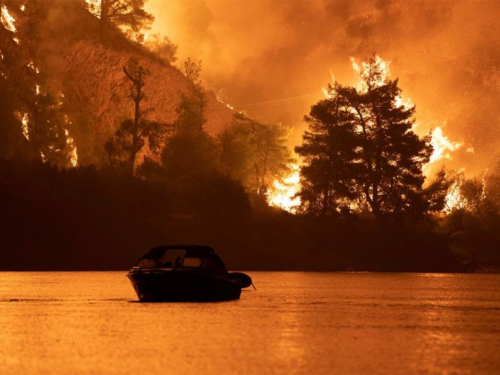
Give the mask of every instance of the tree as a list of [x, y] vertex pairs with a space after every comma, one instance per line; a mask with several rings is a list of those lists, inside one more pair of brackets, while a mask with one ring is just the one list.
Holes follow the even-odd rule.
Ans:
[[[382, 60], [374, 55], [363, 62], [363, 68], [360, 72], [363, 87], [358, 88], [337, 85], [330, 90], [334, 100], [324, 102], [325, 109], [310, 122], [314, 125], [313, 130], [306, 135], [304, 145], [297, 149], [308, 157], [309, 163], [305, 167], [302, 185], [306, 187], [305, 195], [310, 194], [305, 203], [318, 202], [318, 196], [323, 197], [322, 209], [326, 205], [333, 211], [338, 210], [338, 198], [344, 197], [351, 200], [346, 203], [352, 206], [352, 200], [356, 195], [361, 202], [360, 206], [367, 205], [372, 213], [377, 219], [413, 212], [416, 207], [423, 207], [421, 189], [425, 179], [421, 169], [429, 160], [432, 150], [429, 136], [420, 139], [412, 130], [415, 108], [400, 104], [401, 90], [398, 86], [398, 80], [389, 80]], [[325, 132], [330, 126], [332, 138], [327, 146], [322, 144]], [[336, 194], [328, 195], [327, 185]], [[337, 197], [337, 201], [328, 202], [330, 196]], [[338, 153], [333, 158], [328, 152]], [[342, 109], [336, 113], [336, 106]], [[329, 123], [338, 124], [332, 127]], [[320, 105], [314, 111], [319, 111]], [[324, 164], [321, 168], [321, 159]]]
[[397, 79], [392, 81], [387, 78], [382, 60], [373, 55], [365, 61], [361, 76], [364, 88], [359, 91], [353, 88], [348, 88], [341, 90], [341, 94], [349, 101], [355, 115], [355, 125], [358, 130], [358, 144], [362, 149], [361, 157], [363, 168], [357, 180], [364, 198], [369, 205], [374, 216], [378, 218], [388, 214], [397, 214], [410, 210], [425, 180], [421, 169], [429, 160], [432, 150], [430, 143], [430, 136], [419, 138], [412, 130], [414, 120], [415, 106], [398, 105], [401, 92]]
[[461, 170], [449, 173], [449, 178], [451, 183], [447, 192], [447, 196], [445, 210], [449, 212], [460, 210], [471, 212], [478, 212], [482, 204], [485, 197], [484, 194], [484, 186], [483, 182], [476, 178], [468, 179], [465, 176], [464, 170]]
[[149, 27], [154, 18], [151, 14], [147, 13], [144, 9], [145, 0], [99, 0], [88, 3], [88, 6], [90, 11], [100, 18], [100, 31], [101, 39], [104, 40], [107, 32], [111, 25], [113, 24], [118, 27], [137, 34], [142, 30]]
[[484, 179], [485, 181], [484, 191], [487, 199], [493, 203], [500, 212], [500, 155], [497, 155], [494, 160], [489, 167]]
[[170, 41], [170, 40], [167, 36], [163, 36], [163, 37], [158, 34], [154, 34], [145, 41], [144, 45], [157, 54], [161, 59], [170, 64], [175, 62], [177, 59], [176, 55], [178, 47]]
[[147, 111], [141, 110], [141, 103], [145, 98], [143, 90], [145, 83], [145, 77], [149, 73], [138, 62], [136, 59], [130, 59], [128, 66], [123, 68], [124, 73], [131, 83], [129, 96], [134, 103], [134, 120], [128, 119], [122, 122], [119, 129], [116, 131], [114, 139], [109, 140], [105, 145], [105, 149], [108, 155], [110, 164], [114, 167], [121, 167], [133, 174], [137, 155], [145, 145], [145, 140], [148, 140], [149, 149], [154, 153], [158, 153], [162, 136], [167, 130], [166, 125], [158, 122], [152, 122], [143, 118]]
[[311, 213], [319, 213], [323, 215], [338, 213], [343, 210], [349, 209], [349, 201], [356, 197], [356, 191], [355, 178], [357, 174], [357, 160], [359, 159], [356, 141], [355, 123], [353, 113], [349, 111], [349, 104], [344, 97], [338, 94], [340, 86], [331, 89], [332, 95], [328, 100], [323, 100], [312, 107], [309, 116], [304, 117], [309, 126], [303, 137], [303, 144], [295, 148], [295, 152], [303, 158], [304, 164], [301, 168], [302, 182], [300, 195], [303, 211]]
[[182, 95], [181, 100], [176, 110], [177, 114], [177, 118], [173, 125], [174, 134], [166, 140], [166, 144], [162, 154], [162, 163], [168, 175], [175, 179], [179, 179], [188, 176], [199, 175], [209, 173], [213, 173], [217, 168], [216, 145], [214, 139], [204, 131], [203, 126], [207, 120], [204, 115], [205, 101], [205, 90], [201, 81], [200, 75], [201, 69], [201, 62], [197, 64], [193, 63], [188, 59], [185, 63], [185, 73], [188, 80], [191, 91], [190, 95]]
[[219, 143], [222, 166], [225, 172], [234, 178], [241, 181], [250, 192], [265, 195], [268, 187], [276, 179], [280, 178], [290, 171], [289, 165], [293, 160], [288, 146], [291, 128], [280, 124], [262, 124], [240, 113], [235, 113], [232, 125], [219, 135]]
[[59, 104], [51, 93], [36, 93], [36, 97], [29, 107], [29, 111], [22, 118], [24, 136], [29, 140], [36, 154], [40, 157], [42, 161], [62, 167], [76, 166], [76, 161], [72, 161], [74, 148], [72, 144], [73, 140], [69, 137], [67, 129], [69, 122], [68, 118], [62, 111]]
[[201, 61], [194, 63], [189, 57], [185, 62], [185, 73], [189, 83], [191, 91], [195, 98], [198, 114], [201, 122], [200, 127], [206, 122], [206, 120], [203, 115], [206, 104], [205, 99], [205, 89], [202, 83], [201, 78]]

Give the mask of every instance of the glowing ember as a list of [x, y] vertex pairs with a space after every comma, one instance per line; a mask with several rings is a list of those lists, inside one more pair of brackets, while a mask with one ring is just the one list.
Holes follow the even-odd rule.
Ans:
[[65, 128], [66, 142], [66, 143], [69, 147], [71, 149], [70, 154], [70, 160], [72, 167], [76, 167], [78, 163], [78, 159], [77, 148], [74, 144], [74, 140], [69, 134], [68, 130], [66, 129]]
[[31, 62], [33, 61], [29, 62], [27, 66], [31, 69], [38, 74], [40, 73], [39, 69], [35, 66], [33, 62]]
[[224, 98], [223, 97], [225, 96], [223, 90], [219, 90], [216, 95], [216, 98], [219, 103], [223, 104], [228, 108], [232, 110], [234, 110], [234, 107], [229, 104], [224, 102]]
[[294, 214], [301, 202], [299, 197], [294, 196], [300, 191], [300, 183], [299, 166], [295, 164], [290, 165], [291, 173], [282, 180], [275, 180], [272, 187], [268, 192], [268, 203], [273, 206], [279, 207]]
[[87, 8], [89, 11], [91, 13], [97, 17], [100, 18], [100, 11], [101, 5], [100, 7], [101, 0], [85, 0], [86, 4], [87, 4]]
[[452, 152], [462, 147], [463, 143], [455, 142], [451, 142], [443, 133], [442, 128], [437, 126], [432, 133], [431, 143], [434, 149], [433, 155], [432, 153], [429, 163], [433, 163], [440, 160], [444, 158], [451, 159], [451, 152]]
[[0, 19], [4, 27], [8, 30], [14, 33], [16, 32], [15, 21], [15, 20], [10, 14], [6, 6], [1, 7], [1, 15]]
[[27, 113], [24, 113], [21, 121], [22, 123], [22, 132], [24, 137], [28, 140], [30, 140], [29, 135], [28, 120], [29, 118]]

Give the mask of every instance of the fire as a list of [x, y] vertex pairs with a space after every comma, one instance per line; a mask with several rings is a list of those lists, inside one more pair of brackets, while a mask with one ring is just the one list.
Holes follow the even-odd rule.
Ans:
[[4, 27], [8, 30], [14, 33], [17, 31], [15, 25], [15, 18], [11, 16], [6, 6], [1, 7], [1, 14], [0, 19]]
[[216, 95], [216, 98], [218, 102], [224, 105], [231, 110], [234, 110], [234, 107], [224, 101], [225, 94], [223, 89], [221, 90], [219, 90]]
[[22, 131], [23, 135], [28, 141], [30, 140], [29, 135], [28, 118], [29, 120], [28, 113], [24, 113], [21, 120], [22, 124]]
[[296, 164], [290, 164], [291, 173], [283, 179], [274, 181], [272, 186], [268, 191], [268, 203], [273, 206], [279, 207], [291, 213], [295, 213], [298, 207], [301, 203], [300, 197], [294, 197], [300, 190], [300, 177], [299, 173], [300, 167]]
[[66, 142], [66, 143], [69, 147], [71, 149], [70, 154], [70, 162], [73, 167], [76, 167], [78, 163], [78, 159], [77, 148], [74, 144], [74, 139], [69, 135], [69, 131], [65, 128]]
[[464, 208], [463, 203], [464, 200], [461, 192], [461, 188], [465, 180], [465, 168], [462, 168], [457, 171], [457, 175], [454, 183], [450, 187], [446, 196], [445, 201], [445, 207], [442, 212], [448, 213], [455, 210]]
[[430, 158], [429, 164], [440, 160], [444, 158], [447, 159], [451, 159], [451, 152], [452, 152], [462, 147], [463, 143], [455, 142], [450, 141], [449, 138], [444, 135], [442, 128], [438, 126], [433, 130], [432, 135], [431, 143], [434, 149], [434, 151]]
[[85, 0], [85, 3], [86, 1], [88, 11], [98, 18], [100, 18], [100, 6], [101, 0]]
[[[376, 55], [373, 58], [375, 62], [376, 72], [370, 71], [371, 67], [369, 62], [363, 61], [360, 65], [354, 57], [350, 57], [351, 64], [354, 71], [359, 74], [362, 79], [360, 84], [358, 86], [359, 91], [366, 91], [369, 89], [365, 83], [367, 80], [370, 87], [379, 87], [383, 85], [388, 79], [390, 75], [389, 66], [390, 62], [385, 62], [380, 56]], [[372, 79], [368, 80], [368, 77], [373, 73], [375, 73]]]

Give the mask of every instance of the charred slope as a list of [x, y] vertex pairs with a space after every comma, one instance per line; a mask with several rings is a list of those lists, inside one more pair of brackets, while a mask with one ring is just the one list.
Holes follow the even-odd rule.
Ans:
[[[26, 5], [26, 11], [22, 12], [10, 4], [11, 13], [16, 16], [17, 33], [10, 36], [19, 38], [19, 44], [10, 43], [8, 48], [20, 48], [35, 61], [36, 66], [46, 78], [44, 89], [55, 93], [60, 92], [64, 95], [64, 108], [71, 122], [69, 130], [76, 143], [80, 164], [100, 163], [104, 162], [104, 144], [114, 133], [121, 121], [133, 115], [133, 104], [129, 98], [130, 90], [122, 69], [131, 57], [137, 58], [142, 66], [149, 72], [144, 89], [146, 96], [143, 108], [151, 110], [146, 117], [150, 120], [171, 123], [176, 117], [176, 108], [180, 101], [181, 95], [190, 95], [187, 79], [177, 68], [171, 66], [140, 45], [129, 40], [117, 30], [111, 32], [105, 44], [100, 41], [99, 20], [88, 12], [80, 2], [59, 0], [43, 0]], [[232, 112], [217, 101], [213, 94], [208, 94], [206, 113], [207, 122], [204, 128], [211, 134], [216, 134], [231, 120]]]

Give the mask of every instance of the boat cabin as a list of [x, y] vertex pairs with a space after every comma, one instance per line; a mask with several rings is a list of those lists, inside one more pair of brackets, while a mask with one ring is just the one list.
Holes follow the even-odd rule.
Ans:
[[207, 269], [213, 272], [222, 273], [227, 273], [224, 263], [211, 247], [207, 246], [180, 245], [178, 246], [165, 246], [153, 248], [139, 260], [135, 267], [140, 268], [155, 268], [178, 269]]

